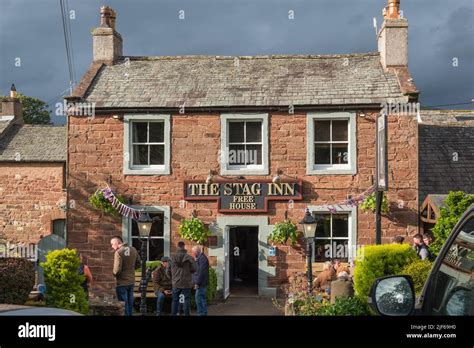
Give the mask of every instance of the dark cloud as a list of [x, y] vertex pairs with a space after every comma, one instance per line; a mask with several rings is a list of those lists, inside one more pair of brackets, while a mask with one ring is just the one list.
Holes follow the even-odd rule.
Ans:
[[[124, 39], [124, 54], [129, 55], [194, 55], [327, 54], [377, 51], [372, 18], [377, 17], [379, 28], [382, 22], [381, 11], [387, 0], [303, 0], [299, 1], [291, 0], [110, 0], [105, 3], [118, 11], [117, 26]], [[410, 68], [418, 88], [422, 91], [422, 105], [434, 105], [469, 102], [474, 96], [474, 0], [402, 0], [403, 15], [409, 20], [409, 50]], [[22, 93], [48, 100], [58, 95], [68, 87], [68, 74], [59, 5], [58, 0], [0, 0], [0, 88], [4, 95], [13, 81]], [[93, 0], [69, 0], [69, 8], [76, 12], [76, 19], [71, 22], [75, 64], [78, 78], [84, 73], [91, 61], [92, 42], [90, 32], [99, 22], [99, 8], [105, 2]], [[21, 58], [22, 67], [14, 67], [16, 57]], [[453, 58], [458, 58], [459, 67], [453, 67]], [[178, 16], [182, 9], [186, 19], [180, 20]], [[294, 11], [294, 20], [288, 19], [289, 11]], [[458, 107], [472, 108], [472, 104]]]

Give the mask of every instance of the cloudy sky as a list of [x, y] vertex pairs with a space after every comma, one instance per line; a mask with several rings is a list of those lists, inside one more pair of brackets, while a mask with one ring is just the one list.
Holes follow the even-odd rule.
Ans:
[[[369, 52], [377, 50], [373, 18], [377, 17], [378, 27], [382, 22], [381, 11], [387, 0], [111, 0], [107, 1], [89, 0], [68, 0], [69, 11], [74, 11], [75, 19], [71, 20], [72, 40], [76, 75], [80, 78], [92, 61], [92, 46], [91, 29], [99, 25], [99, 8], [103, 5], [112, 6], [117, 12], [117, 28], [124, 40], [124, 55], [253, 55], [276, 54], [329, 54]], [[401, 0], [403, 14], [409, 21], [409, 66], [421, 95], [422, 106], [469, 103], [474, 97], [474, 0]], [[19, 92], [48, 101], [59, 96], [68, 88], [69, 78], [59, 0], [0, 0], [0, 94], [7, 94], [13, 82]], [[449, 106], [453, 108], [473, 109], [472, 104]], [[289, 19], [289, 11], [293, 11], [295, 19]], [[54, 118], [56, 123], [62, 123], [62, 119]]]

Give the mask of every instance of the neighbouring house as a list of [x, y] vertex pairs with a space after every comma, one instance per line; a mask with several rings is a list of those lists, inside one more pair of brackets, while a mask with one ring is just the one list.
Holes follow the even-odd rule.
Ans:
[[440, 211], [449, 192], [454, 191], [463, 191], [467, 193], [474, 193], [474, 110], [422, 110], [420, 114], [419, 131], [419, 179], [420, 227], [421, 232], [430, 232], [439, 217]]
[[67, 150], [66, 126], [34, 125], [23, 124], [22, 107], [20, 100], [16, 96], [16, 91], [12, 90], [10, 97], [6, 97], [1, 104], [0, 127], [0, 240], [12, 243], [37, 243], [42, 236], [57, 234], [65, 239], [66, 197], [65, 174]]
[[[242, 290], [272, 297], [292, 273], [304, 271], [306, 257], [302, 240], [294, 247], [276, 244], [274, 249], [267, 239], [275, 224], [287, 218], [299, 223], [308, 207], [319, 220], [312, 259], [316, 265], [336, 256], [346, 261], [354, 259], [357, 246], [375, 243], [375, 216], [347, 203], [349, 199], [365, 192], [373, 185], [375, 172], [375, 119], [385, 103], [404, 104], [418, 101], [418, 92], [408, 72], [407, 38], [408, 20], [400, 17], [397, 2], [391, 2], [384, 12], [385, 19], [378, 36], [378, 52], [336, 55], [289, 55], [267, 56], [159, 56], [139, 57], [122, 55], [122, 36], [116, 31], [116, 13], [109, 7], [101, 7], [101, 25], [93, 31], [93, 63], [68, 101], [72, 105], [92, 106], [95, 117], [82, 116], [71, 106], [68, 118], [68, 201], [75, 201], [75, 208], [67, 211], [68, 246], [79, 249], [95, 276], [97, 290], [113, 291], [115, 283], [112, 274], [113, 255], [108, 241], [116, 234], [138, 248], [140, 244], [136, 222], [128, 217], [114, 218], [92, 208], [87, 198], [107, 182], [116, 194], [123, 195], [130, 206], [147, 211], [160, 219], [154, 223], [147, 247], [147, 259], [155, 260], [174, 251], [179, 240], [178, 227], [182, 219], [196, 216], [209, 226], [214, 236], [204, 249], [218, 275], [218, 288], [223, 296]], [[415, 234], [418, 230], [418, 131], [416, 115], [392, 115], [388, 116], [388, 160], [390, 213], [382, 217], [383, 243], [390, 242], [393, 236]]]

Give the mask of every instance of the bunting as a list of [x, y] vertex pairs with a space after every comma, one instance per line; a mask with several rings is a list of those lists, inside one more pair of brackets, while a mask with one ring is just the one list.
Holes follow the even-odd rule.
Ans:
[[107, 188], [100, 189], [104, 196], [111, 204], [117, 211], [120, 215], [127, 217], [130, 217], [135, 220], [139, 219], [140, 211], [130, 207], [120, 202], [109, 187], [105, 187]]
[[375, 192], [375, 188], [376, 187], [372, 186], [362, 193], [344, 201], [340, 202], [336, 204], [327, 205], [328, 210], [333, 214], [337, 212], [337, 206], [342, 205], [346, 205], [352, 207], [357, 206], [360, 204], [369, 196], [374, 192]]

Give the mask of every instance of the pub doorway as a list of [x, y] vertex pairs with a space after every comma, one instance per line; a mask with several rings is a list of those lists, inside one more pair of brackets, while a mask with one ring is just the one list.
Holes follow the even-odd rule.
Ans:
[[229, 228], [229, 268], [228, 266], [229, 291], [232, 296], [253, 296], [258, 294], [258, 226], [233, 226]]

